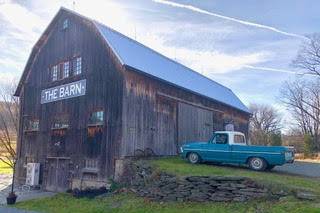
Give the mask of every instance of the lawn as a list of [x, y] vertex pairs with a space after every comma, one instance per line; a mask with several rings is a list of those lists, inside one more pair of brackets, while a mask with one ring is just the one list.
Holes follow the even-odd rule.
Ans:
[[[28, 201], [16, 204], [16, 207], [28, 210], [33, 210], [42, 212], [57, 213], [67, 213], [71, 212], [88, 213], [105, 213], [103, 212], [118, 213], [122, 212], [131, 213], [148, 212], [171, 213], [177, 212], [194, 213], [200, 213], [205, 212], [216, 213], [241, 212], [245, 213], [250, 212], [254, 213], [259, 212], [282, 213], [298, 213], [302, 212], [307, 213], [320, 212], [320, 202], [301, 201], [291, 196], [285, 198], [280, 201], [275, 201], [257, 200], [244, 203], [231, 202], [229, 203], [198, 203], [186, 202], [162, 203], [150, 202], [129, 193], [122, 193], [107, 197], [91, 199], [76, 199], [68, 194], [59, 194], [54, 197]], [[151, 162], [160, 169], [179, 176], [190, 175], [216, 175], [239, 176], [246, 176], [280, 188], [285, 187], [291, 189], [301, 188], [320, 193], [320, 185], [319, 180], [272, 173], [266, 173], [254, 172], [244, 169], [206, 165], [191, 165], [177, 158], [166, 158]]]
[[11, 174], [12, 172], [11, 166], [10, 168], [7, 164], [4, 163], [4, 162], [0, 161], [0, 174]]
[[19, 203], [15, 206], [28, 210], [34, 210], [42, 212], [55, 213], [71, 213], [75, 212], [80, 213], [123, 213], [121, 212], [130, 213], [155, 213], [153, 212], [162, 213], [203, 213], [207, 212], [214, 213], [250, 213], [250, 212], [254, 213], [259, 212], [282, 213], [313, 213], [320, 212], [320, 205], [316, 203], [298, 201], [293, 198], [276, 203], [263, 201], [259, 202], [256, 201], [244, 203], [176, 203], [163, 203], [163, 204], [146, 201], [131, 194], [121, 194], [106, 198], [86, 199], [76, 199], [67, 194], [59, 194], [52, 198], [47, 198]]
[[159, 169], [167, 172], [173, 174], [180, 176], [189, 175], [203, 175], [201, 176], [210, 175], [235, 176], [249, 177], [269, 185], [277, 187], [284, 187], [288, 189], [303, 189], [314, 192], [320, 194], [320, 179], [310, 178], [281, 174], [273, 172], [257, 172], [251, 171], [245, 168], [221, 166], [206, 165], [202, 164], [198, 165], [191, 165], [187, 163], [183, 160], [179, 158], [164, 158], [159, 160], [153, 161], [153, 162]]

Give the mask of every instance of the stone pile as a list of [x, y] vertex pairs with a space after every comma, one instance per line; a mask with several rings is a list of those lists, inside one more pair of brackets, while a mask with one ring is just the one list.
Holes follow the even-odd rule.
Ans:
[[146, 165], [138, 165], [136, 168], [136, 174], [131, 184], [134, 192], [139, 195], [153, 201], [194, 201], [198, 202], [215, 201], [235, 201], [242, 202], [253, 199], [268, 197], [269, 193], [268, 189], [267, 189], [250, 179], [242, 177], [206, 176], [189, 176], [180, 178], [161, 172], [153, 171], [152, 168]]

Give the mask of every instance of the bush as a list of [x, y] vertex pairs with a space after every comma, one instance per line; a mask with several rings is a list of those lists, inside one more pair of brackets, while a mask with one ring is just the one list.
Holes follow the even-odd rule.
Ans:
[[314, 151], [313, 137], [311, 135], [307, 134], [305, 135], [304, 136], [304, 157], [312, 157], [312, 155]]
[[102, 187], [98, 188], [87, 188], [83, 190], [81, 190], [77, 188], [71, 191], [71, 194], [76, 198], [84, 198], [82, 197], [90, 198], [94, 198], [94, 197], [110, 192], [105, 188], [107, 187]]
[[115, 192], [125, 187], [127, 185], [124, 183], [119, 183], [115, 181], [111, 178], [109, 179], [110, 185], [110, 192]]

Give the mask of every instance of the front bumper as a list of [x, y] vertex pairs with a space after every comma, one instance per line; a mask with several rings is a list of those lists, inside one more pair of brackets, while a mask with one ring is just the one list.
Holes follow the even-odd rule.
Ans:
[[183, 148], [181, 146], [179, 149], [179, 156], [184, 159], [186, 158], [186, 154]]
[[286, 152], [285, 155], [285, 159], [286, 163], [293, 163], [295, 158], [294, 156], [294, 152]]
[[286, 163], [294, 163], [294, 159], [290, 159], [292, 160], [287, 160]]

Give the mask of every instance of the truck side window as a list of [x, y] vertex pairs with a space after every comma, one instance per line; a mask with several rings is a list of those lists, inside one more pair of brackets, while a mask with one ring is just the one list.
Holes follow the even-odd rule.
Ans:
[[213, 139], [213, 143], [218, 144], [227, 144], [228, 142], [228, 135], [226, 134], [218, 133], [217, 135], [216, 133]]
[[245, 138], [241, 135], [234, 135], [234, 143], [241, 144], [245, 144]]

